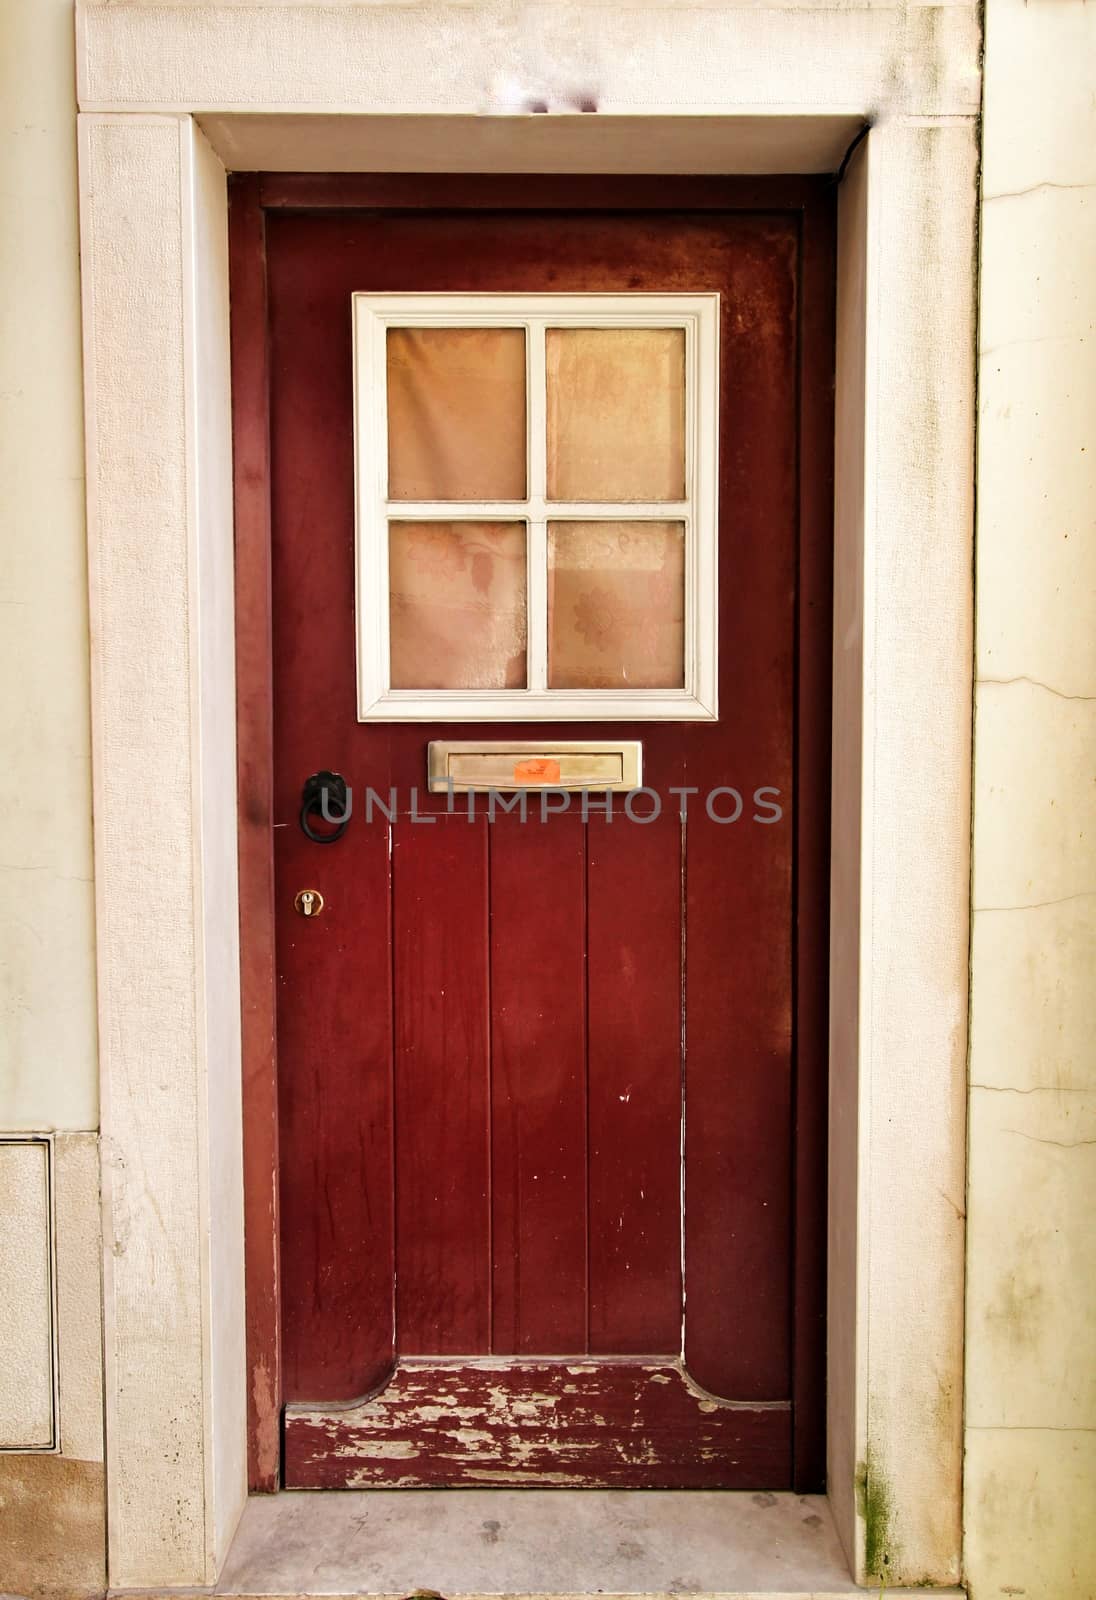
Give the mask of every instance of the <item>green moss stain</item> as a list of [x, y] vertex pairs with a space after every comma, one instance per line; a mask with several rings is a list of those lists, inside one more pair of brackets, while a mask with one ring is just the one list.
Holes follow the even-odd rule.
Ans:
[[886, 1476], [869, 1452], [868, 1458], [857, 1466], [856, 1485], [858, 1512], [865, 1525], [865, 1567], [867, 1575], [879, 1579], [884, 1587], [893, 1564], [893, 1507], [891, 1491]]

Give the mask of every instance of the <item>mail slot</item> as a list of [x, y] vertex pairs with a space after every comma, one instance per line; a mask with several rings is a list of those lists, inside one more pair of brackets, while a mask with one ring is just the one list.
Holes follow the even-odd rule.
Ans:
[[628, 791], [642, 786], [642, 745], [640, 741], [435, 741], [428, 744], [428, 787], [431, 792], [469, 792], [553, 789], [608, 791]]

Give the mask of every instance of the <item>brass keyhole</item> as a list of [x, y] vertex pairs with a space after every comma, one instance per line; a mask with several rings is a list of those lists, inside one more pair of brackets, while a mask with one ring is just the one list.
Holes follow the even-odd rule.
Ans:
[[318, 890], [310, 889], [303, 889], [296, 894], [294, 904], [299, 914], [305, 917], [314, 917], [319, 915], [323, 908], [324, 902], [323, 896]]

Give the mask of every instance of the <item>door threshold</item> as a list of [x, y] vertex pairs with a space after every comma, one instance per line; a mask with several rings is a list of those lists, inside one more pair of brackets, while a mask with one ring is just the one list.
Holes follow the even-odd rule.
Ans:
[[[712, 1600], [855, 1600], [874, 1592], [853, 1585], [825, 1497], [749, 1491], [508, 1489], [381, 1489], [283, 1493], [249, 1499], [220, 1581], [211, 1594], [238, 1600], [402, 1600], [426, 1592], [450, 1600], [572, 1600], [595, 1595], [601, 1600], [674, 1600], [683, 1595]], [[937, 1596], [962, 1596], [962, 1589], [933, 1590]], [[887, 1588], [888, 1600], [908, 1591]], [[154, 1592], [178, 1600], [179, 1590]]]

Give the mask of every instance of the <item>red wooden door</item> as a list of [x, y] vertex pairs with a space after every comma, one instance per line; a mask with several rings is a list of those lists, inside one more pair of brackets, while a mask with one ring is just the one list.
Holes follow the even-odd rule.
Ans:
[[[813, 1488], [820, 1477], [821, 1038], [797, 1039], [797, 1017], [818, 1024], [825, 777], [815, 759], [806, 792], [797, 705], [804, 696], [806, 622], [825, 630], [825, 577], [805, 597], [799, 572], [824, 573], [829, 553], [800, 548], [803, 527], [816, 539], [825, 515], [802, 516], [805, 472], [824, 494], [825, 391], [810, 386], [827, 359], [825, 304], [804, 336], [804, 209], [671, 208], [662, 184], [656, 202], [616, 210], [563, 203], [557, 184], [542, 210], [527, 195], [508, 207], [283, 208], [267, 214], [271, 472], [275, 861], [284, 1480], [288, 1486], [489, 1484]], [[362, 725], [355, 703], [354, 490], [350, 299], [355, 290], [519, 293], [715, 291], [721, 295], [719, 721], [552, 726]], [[643, 741], [646, 783], [663, 801], [656, 821], [579, 814], [477, 817], [424, 793], [426, 741], [480, 737], [626, 737]], [[297, 826], [303, 780], [322, 768], [343, 773], [355, 792], [354, 817], [336, 845], [314, 845]], [[366, 789], [400, 796], [396, 820], [363, 805]], [[323, 894], [323, 914], [304, 919], [293, 903], [302, 888]], [[751, 798], [760, 786], [778, 792], [779, 820]]]

